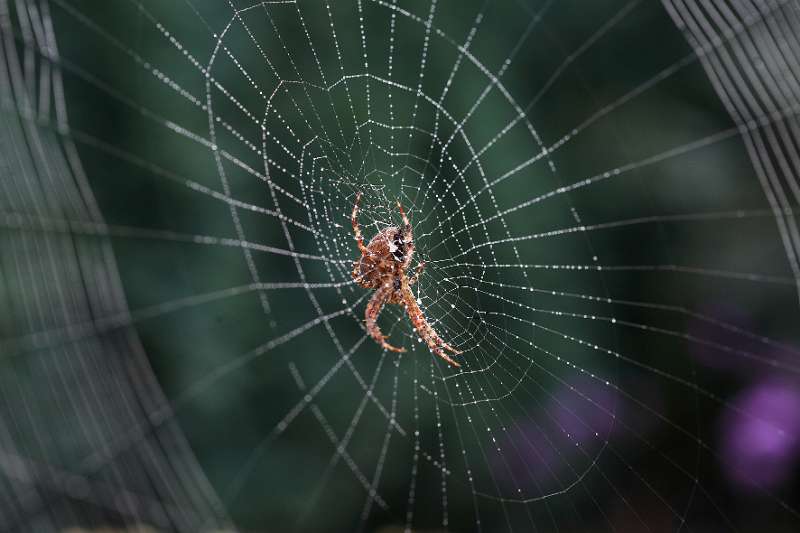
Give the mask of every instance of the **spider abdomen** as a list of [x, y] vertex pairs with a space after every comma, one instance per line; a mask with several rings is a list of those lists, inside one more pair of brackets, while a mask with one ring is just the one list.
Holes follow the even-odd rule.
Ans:
[[393, 285], [398, 275], [400, 267], [404, 265], [405, 253], [402, 241], [398, 239], [399, 228], [395, 227], [387, 227], [372, 238], [367, 245], [367, 254], [358, 259], [354, 273], [354, 277], [364, 288], [375, 288], [385, 285]]

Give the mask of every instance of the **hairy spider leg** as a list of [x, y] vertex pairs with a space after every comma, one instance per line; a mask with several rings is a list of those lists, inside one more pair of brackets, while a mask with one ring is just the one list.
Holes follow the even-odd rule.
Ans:
[[[364, 243], [363, 236], [357, 218], [358, 217], [359, 203], [363, 193], [359, 191], [356, 195], [356, 197], [351, 217], [351, 221], [356, 241], [362, 257], [368, 255], [368, 250]], [[352, 278], [359, 282], [362, 276], [359, 271], [359, 261], [356, 261], [352, 272]]]
[[365, 313], [366, 317], [366, 328], [369, 335], [384, 348], [390, 351], [401, 353], [406, 349], [396, 347], [386, 342], [387, 336], [383, 335], [377, 323], [377, 319], [384, 305], [387, 301], [393, 290], [391, 286], [385, 286], [378, 289], [368, 302]]
[[351, 221], [358, 247], [362, 255], [368, 255], [367, 247], [365, 246], [363, 236], [357, 218], [358, 217], [359, 203], [363, 193], [359, 191], [356, 196], [355, 202], [351, 216]]
[[409, 226], [410, 226], [410, 222], [399, 200], [397, 200], [397, 205], [399, 209], [404, 225]]
[[460, 368], [460, 364], [447, 355], [442, 348], [446, 349], [456, 355], [463, 353], [445, 342], [427, 321], [412, 292], [409, 285], [409, 281], [403, 274], [402, 284], [403, 298], [406, 308], [407, 313], [414, 327], [420, 336], [426, 343], [431, 351], [451, 365]]
[[[403, 224], [403, 230], [404, 232], [407, 228], [409, 232], [409, 236], [414, 235], [411, 232], [411, 225], [410, 221], [405, 212], [398, 198], [397, 205], [402, 218]], [[413, 236], [407, 244], [409, 246], [407, 255], [404, 260], [403, 265], [403, 269], [407, 268], [410, 264], [414, 255]], [[418, 266], [418, 270], [416, 275], [421, 271]]]

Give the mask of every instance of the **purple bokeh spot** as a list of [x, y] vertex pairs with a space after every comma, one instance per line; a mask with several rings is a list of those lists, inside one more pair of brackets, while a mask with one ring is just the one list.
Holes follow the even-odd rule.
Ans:
[[773, 379], [763, 381], [752, 386], [739, 395], [733, 402], [735, 409], [730, 409], [723, 417], [721, 423], [721, 443], [722, 460], [726, 475], [733, 484], [741, 488], [753, 488], [757, 485], [767, 489], [777, 487], [789, 478], [800, 453], [800, 388], [797, 384]]
[[561, 438], [570, 442], [578, 442], [585, 443], [598, 437], [606, 438], [612, 430], [618, 410], [616, 392], [610, 387], [596, 380], [582, 377], [574, 378], [570, 386], [564, 386], [550, 402], [550, 410], [556, 421], [558, 428], [562, 433]]
[[604, 443], [614, 432], [615, 418], [621, 414], [616, 391], [604, 382], [581, 376], [562, 384], [540, 403], [530, 410], [537, 415], [516, 418], [506, 431], [498, 435], [496, 445], [501, 450], [498, 454], [487, 448], [492, 474], [504, 497], [541, 496], [565, 488], [587, 469], [600, 451]]

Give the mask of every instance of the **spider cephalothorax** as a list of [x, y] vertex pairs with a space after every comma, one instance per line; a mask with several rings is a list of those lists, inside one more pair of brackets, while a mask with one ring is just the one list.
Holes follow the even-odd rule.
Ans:
[[414, 249], [412, 228], [399, 200], [397, 204], [404, 224], [400, 227], [392, 226], [383, 229], [365, 245], [361, 230], [357, 220], [359, 203], [361, 196], [360, 191], [356, 197], [351, 219], [355, 236], [361, 255], [355, 263], [352, 276], [362, 287], [376, 290], [367, 305], [365, 315], [367, 331], [374, 340], [387, 350], [398, 352], [406, 351], [386, 342], [387, 337], [382, 334], [376, 321], [385, 304], [403, 304], [413, 326], [432, 352], [456, 367], [461, 366], [445, 353], [444, 349], [456, 354], [462, 353], [444, 342], [434, 329], [427, 321], [410, 287], [416, 282], [424, 267], [424, 262], [419, 263], [413, 276], [408, 278], [407, 271], [413, 259]]

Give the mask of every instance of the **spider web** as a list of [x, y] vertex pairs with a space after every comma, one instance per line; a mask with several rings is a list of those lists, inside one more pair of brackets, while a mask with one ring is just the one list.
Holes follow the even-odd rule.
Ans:
[[[494, 2], [327, 1], [122, 2], [0, 0], [3, 184], [0, 219], [2, 330], [2, 522], [4, 531], [142, 523], [164, 530], [426, 530], [531, 531], [794, 530], [799, 522], [796, 475], [800, 446], [797, 330], [800, 238], [797, 227], [800, 12], [795, 2], [712, 1]], [[349, 220], [357, 192], [363, 192], [359, 220], [366, 238], [400, 221], [396, 200], [408, 211], [424, 272], [413, 289], [428, 321], [447, 342], [463, 351], [456, 370], [428, 352], [399, 305], [384, 308], [380, 327], [402, 354], [385, 352], [367, 335], [362, 318], [371, 293], [354, 284], [350, 274], [358, 254]]]

